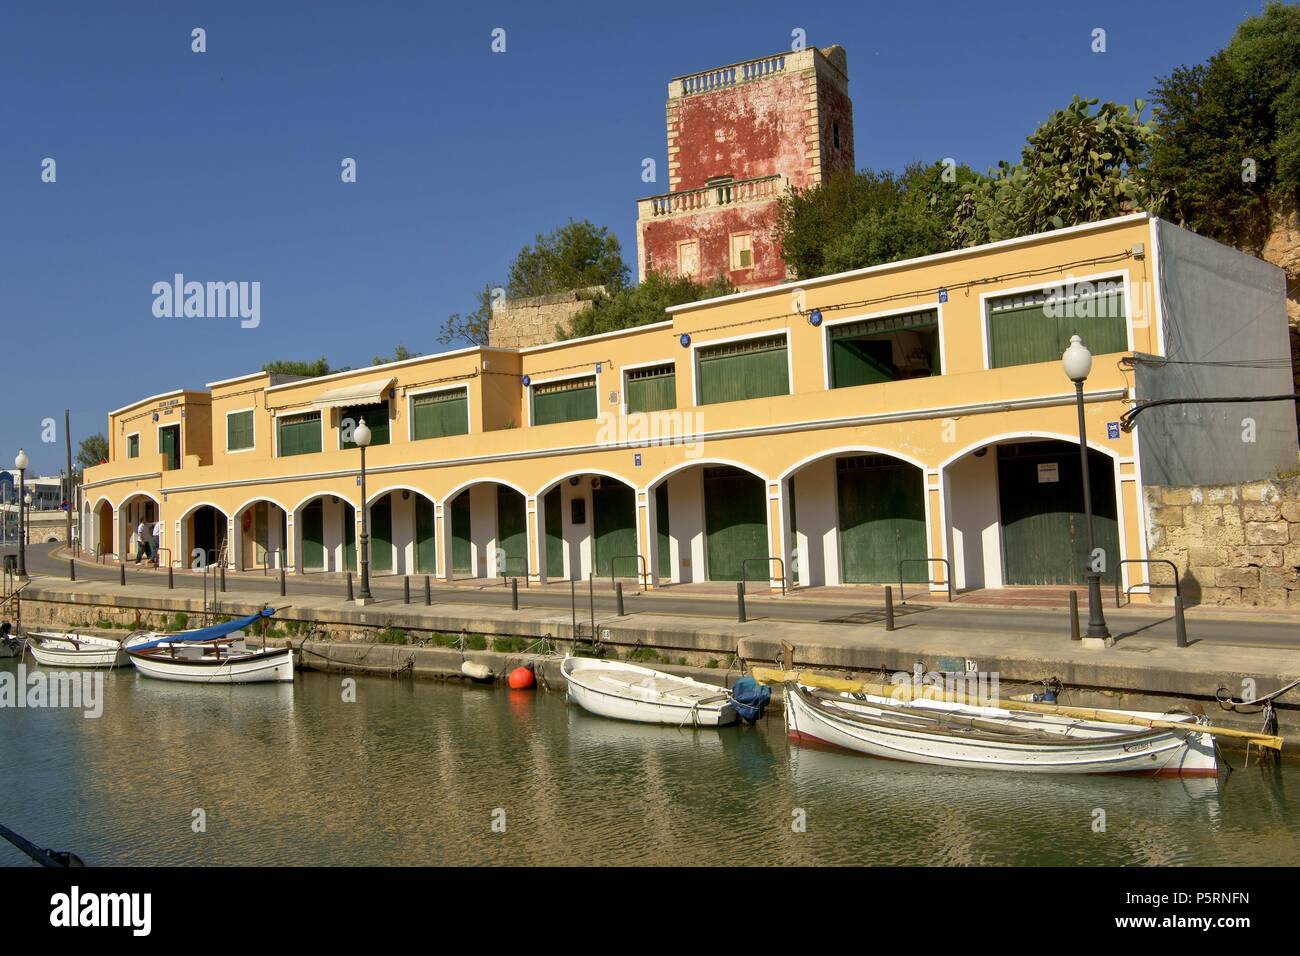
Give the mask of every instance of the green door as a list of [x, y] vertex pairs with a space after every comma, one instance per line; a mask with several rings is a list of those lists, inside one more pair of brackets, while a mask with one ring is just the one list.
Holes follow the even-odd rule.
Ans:
[[639, 561], [631, 557], [638, 553], [636, 532], [635, 491], [619, 482], [605, 479], [593, 491], [593, 529], [595, 537], [595, 572], [597, 576], [605, 576], [616, 570], [621, 576], [640, 575]]
[[504, 551], [506, 557], [505, 568], [497, 567], [497, 575], [525, 577], [527, 573], [527, 533], [525, 497], [511, 488], [497, 485], [497, 548]]
[[415, 524], [416, 528], [415, 569], [417, 573], [432, 574], [436, 572], [436, 548], [434, 502], [424, 496], [415, 496]]
[[656, 538], [658, 571], [661, 581], [671, 581], [674, 577], [671, 560], [668, 483], [666, 479], [658, 485], [655, 492], [656, 508]]
[[452, 553], [452, 574], [470, 574], [472, 569], [471, 523], [470, 493], [467, 489], [451, 501]]
[[[745, 559], [767, 557], [767, 507], [764, 483], [761, 479], [730, 466], [707, 467], [704, 476], [704, 494], [707, 577], [713, 581], [737, 581], [742, 579], [742, 565]], [[766, 580], [767, 571], [762, 561], [753, 561], [748, 569], [752, 575]]]
[[359, 571], [356, 543], [356, 510], [351, 505], [344, 503], [341, 508], [342, 534], [344, 545], [344, 570]]
[[300, 521], [303, 551], [302, 560], [302, 568], [306, 570], [322, 570], [324, 566], [324, 553], [323, 534], [324, 530], [323, 513], [323, 503], [319, 498], [304, 507]]
[[562, 527], [562, 494], [560, 486], [555, 486], [544, 497], [544, 528], [546, 573], [549, 580], [562, 580], [564, 576]]
[[167, 458], [165, 466], [167, 470], [174, 470], [180, 468], [180, 450], [179, 425], [164, 426], [158, 430], [158, 440], [159, 452]]
[[370, 557], [372, 570], [378, 573], [389, 573], [393, 571], [392, 522], [391, 495], [386, 495], [371, 506], [370, 511], [371, 534]]
[[[998, 446], [998, 468], [1005, 583], [1009, 585], [1067, 585], [1084, 583], [1088, 559], [1087, 537], [1083, 503], [1081, 467], [1077, 445], [1050, 441]], [[1088, 452], [1094, 516], [1095, 547], [1104, 549], [1105, 563], [1104, 581], [1112, 581], [1120, 557], [1114, 488], [1114, 473], [1110, 460], [1099, 452]]]
[[[841, 580], [846, 583], [886, 583], [899, 581], [900, 560], [926, 557], [923, 472], [916, 467], [886, 456], [873, 455], [837, 459], [837, 501]], [[918, 561], [906, 564], [902, 569], [904, 581], [923, 582], [932, 576], [926, 564]]]

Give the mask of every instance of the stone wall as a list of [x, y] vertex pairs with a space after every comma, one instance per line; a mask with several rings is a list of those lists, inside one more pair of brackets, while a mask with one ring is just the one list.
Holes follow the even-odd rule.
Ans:
[[[1196, 604], [1300, 609], [1300, 477], [1228, 485], [1197, 487], [1147, 486], [1144, 491], [1147, 509], [1149, 558], [1171, 560], [1178, 568], [1185, 604]], [[1159, 603], [1172, 602], [1172, 588], [1154, 588], [1152, 598]], [[1155, 582], [1169, 581], [1168, 567], [1153, 570]]]
[[588, 308], [592, 299], [605, 290], [598, 286], [542, 296], [505, 300], [491, 312], [488, 329], [489, 346], [503, 348], [521, 348], [553, 342], [558, 339], [557, 326], [566, 326], [573, 317]]
[[[1287, 284], [1287, 306], [1290, 329], [1291, 352], [1296, 393], [1300, 394], [1300, 213], [1293, 211], [1277, 218], [1273, 229], [1260, 255], [1263, 259], [1280, 267], [1285, 271]], [[1297, 404], [1297, 420], [1300, 424], [1300, 404]]]

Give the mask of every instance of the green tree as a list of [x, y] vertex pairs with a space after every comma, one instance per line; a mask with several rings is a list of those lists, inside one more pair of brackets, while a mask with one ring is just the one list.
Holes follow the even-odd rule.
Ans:
[[979, 178], [969, 167], [937, 162], [930, 164], [912, 163], [901, 174], [890, 171], [842, 171], [832, 175], [824, 183], [806, 190], [787, 192], [781, 202], [775, 233], [788, 266], [802, 279], [948, 250], [951, 246], [949, 227], [961, 198], [963, 187]]
[[108, 441], [102, 433], [96, 433], [80, 441], [75, 457], [75, 463], [80, 470], [95, 466], [108, 459], [109, 453]]
[[505, 290], [487, 283], [478, 295], [478, 306], [474, 311], [466, 313], [455, 313], [448, 317], [438, 338], [440, 344], [463, 344], [475, 346], [487, 346], [489, 338], [489, 323], [494, 303]]
[[375, 366], [401, 361], [415, 357], [415, 355], [402, 344], [398, 344], [395, 348], [392, 356], [375, 356], [372, 361], [372, 365]]
[[1028, 139], [1019, 163], [1012, 167], [1003, 160], [991, 175], [966, 186], [952, 223], [953, 245], [963, 247], [1100, 220], [1140, 209], [1154, 209], [1160, 204], [1150, 187], [1145, 169], [1154, 135], [1152, 123], [1141, 120], [1142, 100], [1132, 108], [1106, 101], [1093, 112], [1098, 100], [1075, 97], [1067, 107], [1052, 114]]
[[265, 363], [262, 368], [263, 371], [276, 374], [311, 377], [316, 377], [329, 374], [333, 371], [341, 371], [331, 369], [327, 360], [323, 357], [313, 361], [301, 360], [276, 360]]
[[702, 285], [689, 277], [673, 277], [652, 271], [640, 285], [626, 287], [615, 293], [598, 295], [593, 299], [591, 307], [575, 315], [567, 328], [557, 327], [557, 334], [562, 340], [634, 327], [666, 319], [665, 310], [671, 306], [732, 293], [735, 289], [727, 278], [721, 275]]
[[1228, 45], [1205, 64], [1179, 67], [1158, 81], [1153, 96], [1158, 127], [1149, 168], [1151, 177], [1168, 193], [1166, 215], [1204, 234], [1258, 254], [1265, 244], [1277, 214], [1293, 210], [1300, 200], [1300, 34], [1300, 7], [1273, 3], [1261, 15], [1244, 21]]
[[595, 226], [587, 220], [571, 221], [546, 235], [539, 234], [533, 245], [523, 247], [517, 255], [510, 269], [506, 290], [511, 298], [543, 295], [596, 286], [604, 286], [609, 293], [616, 293], [628, 284], [628, 269], [623, 260], [619, 241], [607, 228]]

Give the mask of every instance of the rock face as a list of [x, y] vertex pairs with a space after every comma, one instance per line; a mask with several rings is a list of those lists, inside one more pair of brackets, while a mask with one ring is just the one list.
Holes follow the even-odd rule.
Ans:
[[[1300, 212], [1294, 212], [1279, 218], [1260, 255], [1263, 259], [1280, 267], [1286, 272], [1288, 297], [1287, 301], [1288, 317], [1290, 325], [1292, 361], [1297, 393], [1300, 393]], [[1300, 422], [1300, 406], [1297, 406], [1297, 417]]]
[[605, 290], [603, 286], [588, 288], [541, 296], [505, 300], [491, 312], [488, 327], [488, 346], [503, 348], [522, 348], [558, 341], [557, 327], [565, 327], [574, 316], [590, 307], [591, 300]]
[[[1149, 558], [1172, 561], [1178, 570], [1185, 604], [1300, 608], [1300, 476], [1282, 479], [1257, 481], [1234, 485], [1197, 487], [1147, 486], [1144, 491], [1147, 511]], [[1169, 604], [1174, 594], [1171, 587], [1153, 588], [1152, 601]], [[1169, 569], [1158, 567], [1152, 572], [1154, 581], [1169, 584]]]

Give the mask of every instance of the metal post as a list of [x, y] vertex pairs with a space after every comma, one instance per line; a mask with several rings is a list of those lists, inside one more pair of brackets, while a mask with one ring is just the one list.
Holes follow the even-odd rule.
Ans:
[[431, 605], [431, 589], [430, 576], [425, 574], [424, 579], [424, 602], [426, 606]]
[[886, 586], [885, 591], [885, 602], [884, 606], [885, 612], [885, 621], [884, 626], [886, 631], [893, 631], [895, 628], [893, 598], [891, 586]]
[[737, 592], [738, 612], [738, 623], [747, 623], [745, 601], [745, 596], [744, 581], [739, 581], [736, 588]]
[[1079, 432], [1081, 466], [1089, 565], [1086, 575], [1088, 590], [1089, 616], [1087, 637], [1109, 640], [1111, 636], [1105, 621], [1101, 595], [1101, 574], [1091, 568], [1095, 548], [1090, 483], [1084, 404], [1083, 381], [1075, 381]]
[[354, 601], [354, 594], [352, 572], [348, 570], [346, 577], [346, 596], [348, 601]]
[[1188, 647], [1183, 604], [1181, 594], [1176, 594], [1174, 600], [1174, 615], [1176, 646], [1181, 648]]
[[576, 621], [576, 579], [570, 577], [571, 591], [571, 603], [572, 625], [572, 632], [573, 638], [576, 642], [578, 635]]
[[280, 586], [279, 590], [280, 596], [286, 596], [286, 578], [285, 569], [282, 565], [280, 568]]
[[225, 572], [225, 565], [224, 562], [219, 564], [220, 590], [223, 593], [227, 591]]
[[76, 576], [75, 561], [70, 558], [69, 561], [69, 571], [70, 581], [75, 582], [76, 580]]
[[410, 604], [410, 584], [409, 575], [405, 575], [403, 583], [403, 604]]
[[366, 487], [366, 448], [363, 444], [360, 449], [361, 513], [361, 534], [360, 538], [361, 554], [361, 580], [359, 598], [364, 601], [370, 600], [371, 596], [369, 584], [369, 541]]
[[589, 574], [589, 601], [592, 643], [596, 644], [596, 631], [594, 609], [594, 571]]
[[64, 491], [64, 502], [66, 506], [66, 536], [65, 541], [68, 547], [72, 549], [73, 480], [70, 429], [70, 411], [65, 408], [65, 441], [66, 463], [66, 487]]
[[125, 562], [119, 562], [119, 583], [121, 586], [125, 586], [126, 582]]
[[25, 469], [19, 468], [19, 475], [20, 480], [19, 489], [19, 497], [18, 501], [19, 507], [17, 571], [19, 580], [26, 580], [27, 576], [25, 564], [25, 546], [26, 540], [25, 519]]
[[174, 589], [174, 570], [169, 560], [168, 569], [168, 589]]
[[518, 594], [518, 578], [511, 578], [511, 598], [512, 610], [516, 611], [519, 609]]
[[616, 583], [616, 596], [617, 616], [621, 617], [625, 616], [623, 585], [621, 581]]
[[1078, 600], [1078, 593], [1072, 589], [1069, 594], [1070, 626], [1070, 636], [1072, 641], [1077, 641], [1081, 640], [1080, 624]]

